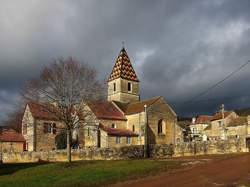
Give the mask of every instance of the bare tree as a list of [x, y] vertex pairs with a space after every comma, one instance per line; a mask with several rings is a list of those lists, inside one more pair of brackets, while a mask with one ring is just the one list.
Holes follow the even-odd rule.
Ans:
[[46, 109], [53, 114], [65, 125], [65, 129], [67, 134], [67, 158], [70, 163], [71, 161], [71, 140], [72, 130], [82, 125], [87, 124], [83, 121], [89, 113], [85, 108], [86, 103], [92, 100], [98, 100], [103, 99], [103, 85], [97, 78], [97, 72], [86, 64], [82, 64], [72, 58], [65, 59], [59, 58], [61, 59], [55, 59], [53, 63], [44, 68], [39, 78], [31, 80], [27, 85], [23, 94], [26, 100], [33, 100], [41, 102], [46, 104]]

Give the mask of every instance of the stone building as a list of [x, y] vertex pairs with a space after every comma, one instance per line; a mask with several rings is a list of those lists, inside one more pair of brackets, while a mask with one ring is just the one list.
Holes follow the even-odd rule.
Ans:
[[[108, 79], [108, 97], [106, 101], [95, 101], [85, 103], [84, 106], [89, 113], [84, 120], [84, 124], [79, 127], [77, 134], [79, 147], [85, 146], [89, 147], [93, 146], [98, 147], [114, 147], [134, 145], [144, 145], [145, 125], [147, 122], [148, 144], [168, 144], [183, 141], [182, 128], [177, 125], [177, 115], [163, 97], [157, 97], [141, 100], [140, 95], [140, 82], [134, 70], [126, 50], [122, 48], [116, 60], [112, 71]], [[30, 151], [35, 151], [56, 149], [56, 138], [60, 131], [57, 131], [64, 125], [54, 115], [45, 110], [42, 104], [36, 103], [27, 103], [22, 122], [22, 132], [26, 141], [26, 149]]]
[[210, 121], [210, 125], [205, 128], [204, 131], [204, 135], [205, 133], [209, 140], [226, 140], [228, 136], [228, 129], [227, 127], [230, 122], [234, 119], [238, 117], [238, 115], [233, 111], [221, 111], [216, 113], [215, 113]]
[[190, 132], [191, 138], [192, 140], [196, 140], [201, 141], [201, 140], [205, 141], [207, 140], [207, 136], [204, 131], [204, 129], [206, 129], [211, 123], [212, 118], [213, 120], [213, 116], [207, 115], [200, 115], [196, 117], [195, 116], [192, 120], [192, 123], [190, 125]]
[[57, 135], [60, 134], [60, 126], [62, 129], [63, 125], [57, 118], [53, 113], [49, 112], [47, 108], [48, 107], [43, 104], [34, 102], [30, 102], [26, 104], [22, 121], [22, 133], [26, 141], [26, 144], [25, 149], [29, 151], [34, 151], [51, 150], [56, 149], [56, 142], [55, 140]]
[[3, 152], [21, 152], [25, 150], [25, 140], [21, 133], [16, 132], [15, 130], [9, 127], [0, 127], [0, 154]]
[[[108, 80], [108, 97], [107, 101], [99, 103], [88, 103], [89, 108], [93, 113], [94, 118], [92, 118], [96, 126], [96, 133], [100, 129], [99, 135], [95, 133], [95, 138], [91, 137], [93, 141], [85, 141], [85, 145], [94, 145], [98, 145], [102, 147], [130, 145], [144, 145], [144, 139], [146, 119], [147, 119], [148, 129], [148, 140], [149, 144], [164, 144], [175, 143], [175, 141], [182, 141], [183, 137], [181, 128], [177, 124], [177, 118], [176, 114], [163, 97], [156, 97], [144, 100], [140, 100], [140, 82], [134, 70], [131, 62], [126, 50], [122, 48], [115, 62], [115, 64]], [[145, 106], [146, 110], [147, 114], [145, 114]], [[89, 125], [88, 129], [92, 129]]]

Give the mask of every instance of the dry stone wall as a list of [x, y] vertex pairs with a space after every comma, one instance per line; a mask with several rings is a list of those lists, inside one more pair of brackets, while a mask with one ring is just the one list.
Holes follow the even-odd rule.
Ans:
[[[144, 151], [143, 146], [126, 146], [128, 147], [112, 148], [94, 148], [96, 147], [89, 148], [85, 148], [77, 150], [72, 150], [72, 160], [111, 160], [132, 159], [138, 159], [143, 158]], [[66, 161], [67, 159], [67, 155], [66, 150], [56, 150], [54, 151], [35, 152], [7, 153], [3, 153], [2, 157], [3, 163], [9, 163], [30, 162], [37, 162], [41, 161], [56, 162]]]
[[[167, 158], [185, 156], [205, 155], [214, 154], [223, 154], [244, 152], [248, 151], [244, 140], [240, 140], [234, 139], [235, 140], [219, 141], [195, 142], [184, 143], [180, 143], [175, 146], [171, 144], [159, 145], [149, 145], [149, 154], [150, 158]], [[76, 150], [72, 150], [72, 160], [117, 160], [140, 159], [144, 158], [144, 146], [140, 145], [134, 145], [132, 146], [128, 146], [113, 148], [99, 148], [93, 147]], [[8, 152], [2, 153], [2, 161], [5, 163], [32, 162], [46, 161], [49, 162], [59, 162], [67, 160], [67, 155], [66, 150], [53, 150], [55, 151], [33, 152]]]

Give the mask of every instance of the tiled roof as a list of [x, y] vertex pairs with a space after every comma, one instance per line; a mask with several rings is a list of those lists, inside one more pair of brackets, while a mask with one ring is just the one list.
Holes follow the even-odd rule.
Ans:
[[21, 133], [18, 133], [14, 130], [10, 128], [1, 128], [0, 131], [0, 141], [5, 142], [25, 142], [25, 140]]
[[131, 137], [135, 137], [139, 135], [137, 134], [132, 131], [126, 129], [122, 129], [112, 128], [105, 126], [101, 124], [100, 123], [100, 128], [106, 132], [107, 132], [108, 135], [115, 136], [122, 136]]
[[144, 111], [144, 105], [148, 105], [146, 106], [148, 107], [154, 103], [161, 98], [161, 96], [157, 96], [159, 97], [156, 97], [149, 99], [141, 101], [139, 101], [128, 103], [127, 104], [115, 101], [112, 101], [122, 110], [123, 110], [124, 113], [128, 115], [131, 114], [139, 113]]
[[236, 118], [230, 121], [228, 125], [226, 125], [230, 127], [237, 126], [246, 125], [248, 123], [247, 118], [248, 117], [239, 117], [237, 118]]
[[[216, 112], [211, 120], [212, 121], [222, 119], [222, 113], [221, 112], [217, 112], [217, 114]], [[231, 114], [233, 112], [231, 111], [225, 111], [224, 114], [224, 118], [225, 118]]]
[[205, 123], [209, 123], [213, 118], [213, 116], [205, 115], [199, 115], [196, 119], [195, 123], [198, 124]]
[[36, 102], [30, 102], [27, 104], [29, 107], [33, 117], [37, 119], [48, 120], [53, 120], [57, 121], [58, 119], [54, 113], [55, 111], [56, 113], [56, 108], [52, 105], [47, 105]]
[[139, 82], [139, 81], [131, 63], [131, 62], [125, 49], [126, 48], [122, 48], [116, 60], [115, 64], [108, 80], [109, 81], [111, 81], [118, 78], [122, 78], [128, 80], [135, 81]]
[[95, 101], [87, 103], [90, 108], [95, 115], [98, 119], [102, 119], [119, 120], [126, 120], [125, 116], [123, 114], [112, 102], [106, 101]]

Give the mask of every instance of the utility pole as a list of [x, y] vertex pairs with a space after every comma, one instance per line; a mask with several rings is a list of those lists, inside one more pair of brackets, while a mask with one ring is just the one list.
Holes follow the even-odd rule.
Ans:
[[145, 114], [143, 115], [145, 115], [144, 124], [144, 158], [148, 158], [148, 122], [147, 109], [147, 105], [144, 105], [144, 110]]
[[222, 122], [223, 136], [224, 140], [226, 140], [227, 139], [226, 134], [226, 129], [224, 121], [225, 115], [224, 116], [225, 107], [223, 103], [221, 106]]

